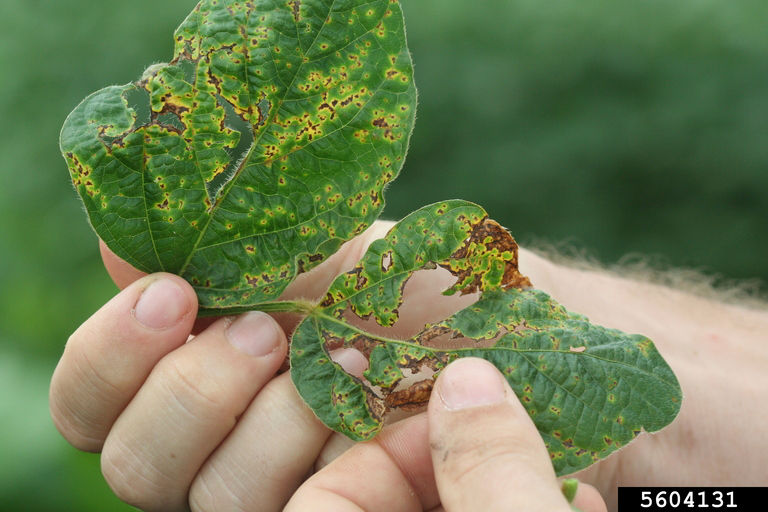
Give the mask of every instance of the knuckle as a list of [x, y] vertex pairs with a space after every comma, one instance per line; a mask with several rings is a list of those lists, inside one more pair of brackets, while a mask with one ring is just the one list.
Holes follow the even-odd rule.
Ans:
[[212, 512], [219, 511], [246, 512], [255, 508], [249, 505], [248, 490], [239, 488], [235, 475], [226, 476], [221, 474], [215, 464], [208, 463], [201, 471], [192, 483], [189, 495], [189, 504], [192, 512]]
[[105, 445], [101, 458], [101, 471], [107, 483], [117, 497], [124, 502], [143, 510], [155, 508], [163, 495], [164, 479], [153, 467], [143, 460], [128, 446], [117, 438], [110, 438]]
[[80, 347], [78, 350], [74, 350], [70, 355], [72, 370], [78, 388], [84, 389], [88, 389], [91, 394], [95, 394], [99, 400], [111, 401], [115, 397], [124, 395], [125, 383], [118, 381], [109, 369], [102, 368], [103, 364], [98, 364], [98, 357], [95, 361], [84, 347]]
[[508, 438], [494, 439], [482, 439], [476, 438], [465, 442], [451, 449], [445, 461], [444, 469], [450, 480], [460, 488], [464, 485], [470, 485], [484, 480], [501, 469], [534, 467], [539, 465], [529, 451], [516, 440]]
[[55, 426], [66, 440], [76, 448], [86, 451], [99, 451], [114, 419], [106, 411], [112, 410], [108, 406], [115, 401], [114, 387], [107, 382], [99, 373], [86, 355], [75, 352], [63, 357], [52, 378], [49, 393], [49, 404], [51, 416]]
[[55, 427], [68, 443], [79, 450], [89, 452], [97, 452], [101, 450], [106, 435], [102, 429], [97, 432], [91, 427], [84, 425], [82, 421], [76, 420], [77, 414], [70, 410], [61, 410], [67, 407], [66, 403], [51, 397], [50, 404], [50, 414]]
[[167, 358], [161, 362], [159, 370], [159, 378], [173, 400], [179, 408], [195, 418], [207, 416], [208, 413], [228, 415], [230, 407], [227, 400], [228, 394], [221, 389], [221, 385], [217, 379], [213, 379], [208, 372], [204, 370], [198, 362], [193, 360], [185, 360], [184, 364], [176, 358]]
[[[259, 401], [264, 410], [268, 410], [273, 424], [278, 425], [294, 425], [299, 429], [310, 431], [316, 428], [319, 420], [298, 395], [288, 373], [284, 373], [268, 382], [259, 393]], [[284, 431], [288, 438], [289, 431]]]

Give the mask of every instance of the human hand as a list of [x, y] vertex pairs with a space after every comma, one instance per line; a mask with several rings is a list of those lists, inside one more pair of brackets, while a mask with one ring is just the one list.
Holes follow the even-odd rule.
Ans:
[[[270, 325], [269, 317], [254, 312], [232, 324], [232, 319], [195, 321], [196, 303], [194, 293], [185, 281], [166, 273], [147, 277], [101, 246], [105, 264], [114, 281], [125, 290], [80, 327], [70, 340], [53, 379], [51, 389], [51, 411], [58, 428], [73, 445], [84, 450], [102, 451], [103, 474], [120, 499], [149, 510], [168, 510], [233, 508], [268, 510], [279, 509], [308, 474], [319, 456], [319, 466], [350, 445], [337, 433], [327, 444], [328, 432], [298, 398], [287, 373], [271, 380], [285, 354], [285, 335], [278, 329], [274, 353], [252, 358], [232, 347], [227, 333], [238, 323], [252, 323], [251, 328]], [[469, 304], [474, 298], [439, 294], [455, 280], [447, 271], [418, 272], [409, 282], [396, 332], [407, 336], [428, 321], [436, 321]], [[283, 297], [320, 298], [336, 274], [353, 266], [371, 241], [383, 235], [392, 224], [382, 222], [349, 244], [317, 269], [299, 276]], [[177, 291], [161, 293], [162, 307], [142, 308], [137, 304], [149, 285], [170, 282]], [[144, 308], [169, 325], [158, 329], [145, 326], [138, 319]], [[289, 315], [276, 316], [286, 333], [291, 330], [297, 318]], [[192, 343], [185, 343], [191, 331], [200, 333]]]
[[[77, 447], [92, 451], [104, 450], [104, 472], [119, 497], [148, 509], [231, 508], [279, 509], [310, 471], [319, 452], [319, 467], [350, 447], [347, 439], [335, 433], [327, 443], [328, 434], [296, 395], [287, 373], [269, 381], [275, 370], [271, 365], [284, 356], [270, 355], [260, 363], [230, 364], [221, 357], [251, 360], [228, 347], [225, 324], [217, 323], [208, 331], [204, 322], [194, 322], [196, 307], [194, 295], [185, 282], [168, 274], [190, 302], [166, 303], [163, 315], [175, 306], [189, 309], [176, 324], [165, 329], [148, 329], [137, 322], [133, 310], [140, 294], [157, 276], [146, 277], [105, 250], [105, 264], [119, 287], [130, 286], [73, 334], [50, 388], [52, 413], [59, 429]], [[713, 303], [702, 304], [683, 294], [593, 271], [583, 271], [558, 266], [521, 249], [521, 269], [540, 287], [574, 311], [586, 314], [600, 324], [651, 335], [677, 373], [687, 395], [680, 418], [661, 434], [642, 437], [616, 454], [580, 473], [579, 478], [595, 485], [614, 504], [617, 485], [712, 484], [734, 481], [753, 482], [765, 477], [758, 457], [750, 456], [748, 442], [744, 453], [735, 457], [736, 445], [720, 452], [697, 449], [697, 445], [720, 446], [709, 442], [725, 430], [759, 424], [759, 420], [729, 423], [727, 418], [745, 414], [738, 401], [713, 398], [712, 393], [743, 396], [752, 404], [750, 415], [765, 417], [767, 408], [754, 407], [765, 377], [762, 343], [746, 344], [742, 341], [768, 329], [763, 315]], [[408, 337], [426, 322], [436, 321], [467, 305], [474, 298], [439, 294], [454, 282], [449, 273], [436, 270], [414, 274], [407, 287], [396, 334]], [[283, 297], [320, 298], [335, 275], [353, 266], [370, 241], [381, 236], [392, 224], [378, 223], [314, 271], [299, 276]], [[202, 391], [212, 388], [218, 401], [189, 421], [171, 397], [172, 408], [161, 400], [147, 403], [142, 397], [157, 395], [162, 374], [166, 367], [196, 376], [189, 380]], [[275, 315], [286, 333], [290, 331], [297, 317]], [[703, 351], [700, 336], [708, 330], [734, 335], [707, 335]], [[191, 331], [202, 332], [194, 343], [184, 344]], [[284, 339], [279, 334], [278, 352], [284, 354]], [[731, 376], [748, 371], [749, 378], [735, 379]], [[166, 425], [171, 425], [179, 435], [167, 435]], [[132, 436], [132, 424], [145, 429]], [[701, 371], [702, 367], [719, 367], [720, 371]], [[734, 414], [717, 412], [726, 405]], [[184, 455], [169, 450], [175, 443]], [[725, 364], [739, 371], [721, 370]], [[384, 432], [381, 443], [393, 436]], [[706, 456], [712, 460], [688, 461]], [[251, 372], [261, 372], [257, 382]], [[285, 428], [290, 422], [302, 427]]]
[[102, 452], [101, 463], [105, 478], [120, 499], [145, 510], [213, 510], [239, 508], [277, 511], [314, 463], [328, 433], [296, 395], [287, 374], [272, 379], [285, 357], [287, 346], [285, 333], [271, 317], [258, 311], [216, 321], [187, 343], [196, 315], [197, 305], [193, 289], [181, 278], [168, 274], [152, 274], [130, 285], [83, 324], [70, 339], [52, 380], [50, 405], [53, 418], [64, 437], [79, 449]]
[[[253, 312], [236, 317], [196, 322], [197, 302], [193, 289], [180, 277], [163, 273], [145, 276], [102, 246], [105, 265], [122, 291], [80, 326], [70, 338], [52, 378], [50, 393], [51, 414], [58, 429], [69, 442], [81, 450], [101, 452], [101, 466], [106, 480], [120, 499], [145, 510], [279, 510], [311, 470], [330, 433], [301, 401], [287, 373], [274, 377], [286, 357], [286, 331], [296, 319], [285, 315], [277, 322], [265, 313]], [[286, 295], [320, 296], [338, 271], [355, 263], [371, 238], [379, 237], [386, 224], [347, 244], [341, 252], [313, 271], [300, 276]]]
[[[427, 412], [389, 426], [373, 441], [357, 444], [306, 481], [284, 509], [289, 512], [403, 511], [446, 510], [453, 512], [470, 511], [571, 511], [555, 475], [545, 446], [533, 423], [501, 374], [491, 364], [479, 359], [467, 358], [451, 363], [438, 377]], [[580, 485], [573, 504], [583, 512], [601, 512], [606, 510], [605, 503], [593, 487]]]

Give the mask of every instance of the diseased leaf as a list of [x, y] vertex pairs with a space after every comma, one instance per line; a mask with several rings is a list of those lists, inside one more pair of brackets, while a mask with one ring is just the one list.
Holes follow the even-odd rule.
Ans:
[[249, 306], [275, 298], [296, 275], [319, 263], [376, 220], [384, 204], [383, 190], [402, 167], [414, 119], [416, 95], [399, 3], [388, 0], [315, 0], [267, 1], [202, 0], [176, 31], [174, 59], [168, 64], [153, 65], [137, 83], [104, 88], [85, 99], [67, 118], [61, 134], [60, 146], [95, 231], [115, 253], [140, 270], [176, 272], [194, 285], [203, 311]]
[[[291, 350], [292, 378], [301, 395], [326, 425], [356, 440], [369, 439], [379, 431], [388, 411], [426, 405], [436, 374], [456, 357], [482, 357], [500, 369], [531, 415], [548, 448], [558, 475], [580, 470], [631, 441], [641, 430], [658, 431], [674, 419], [681, 405], [681, 391], [676, 378], [648, 338], [590, 324], [583, 316], [572, 314], [541, 291], [530, 288], [530, 282], [517, 271], [517, 246], [508, 232], [490, 220], [480, 207], [461, 201], [448, 201], [415, 211], [391, 229], [386, 238], [373, 243], [357, 267], [334, 281], [323, 304], [303, 321], [294, 333]], [[483, 292], [477, 302], [444, 320], [430, 325], [408, 340], [392, 339], [353, 326], [344, 316], [350, 313], [389, 326], [396, 322], [405, 284], [414, 271], [439, 266], [449, 269], [458, 279], [448, 292]], [[362, 380], [348, 374], [330, 358], [330, 351], [344, 347], [358, 349], [370, 362]]]
[[[384, 239], [374, 242], [355, 269], [336, 278], [320, 304], [274, 300], [297, 275], [320, 263], [376, 219], [384, 205], [383, 190], [401, 169], [414, 120], [416, 93], [400, 7], [396, 0], [202, 0], [176, 31], [174, 59], [169, 63], [150, 66], [138, 82], [103, 89], [86, 98], [67, 118], [59, 141], [74, 183], [96, 232], [116, 254], [142, 271], [171, 271], [187, 279], [196, 289], [202, 314], [224, 314], [254, 309], [307, 313], [291, 339], [291, 376], [302, 397], [328, 426], [359, 441], [377, 434], [388, 411], [422, 407], [428, 400], [436, 374], [456, 357], [479, 356], [499, 367], [530, 413], [550, 451], [556, 471], [561, 474], [581, 469], [632, 440], [641, 430], [656, 431], [672, 421], [680, 408], [681, 392], [674, 376], [649, 339], [593, 325], [583, 317], [568, 312], [517, 271], [518, 244], [476, 204], [455, 200], [424, 207], [399, 222]], [[391, 339], [354, 325], [349, 317], [371, 318], [383, 327], [398, 323], [405, 285], [416, 271], [440, 267], [451, 273], [456, 282], [442, 293], [479, 294], [477, 302], [440, 321], [426, 325], [410, 339]], [[362, 378], [353, 377], [331, 359], [331, 351], [344, 347], [357, 348], [370, 362]]]

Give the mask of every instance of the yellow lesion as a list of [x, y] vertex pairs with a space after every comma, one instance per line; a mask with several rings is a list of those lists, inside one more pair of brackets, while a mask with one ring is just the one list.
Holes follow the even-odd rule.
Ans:
[[264, 26], [256, 26], [253, 30], [251, 37], [250, 42], [252, 46], [258, 46], [262, 42], [268, 40], [269, 36], [269, 29]]
[[386, 79], [390, 80], [394, 80], [395, 79], [402, 73], [396, 69], [392, 68], [390, 68], [385, 71], [385, 75]]
[[653, 348], [653, 344], [651, 340], [646, 338], [642, 341], [636, 344], [637, 349], [641, 352], [643, 356], [648, 357], [650, 352]]
[[92, 180], [88, 179], [82, 181], [82, 187], [85, 191], [87, 195], [93, 198], [100, 194], [100, 189], [96, 188], [96, 187]]
[[180, 208], [176, 205], [171, 204], [170, 199], [170, 194], [165, 192], [163, 201], [155, 205], [156, 208], [162, 210], [169, 211], [173, 208], [174, 210]]
[[360, 55], [354, 54], [349, 54], [347, 58], [353, 62], [351, 69], [358, 69], [363, 67], [363, 64]]

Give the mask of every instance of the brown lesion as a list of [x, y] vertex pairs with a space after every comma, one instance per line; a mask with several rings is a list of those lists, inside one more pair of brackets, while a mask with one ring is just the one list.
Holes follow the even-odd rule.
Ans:
[[366, 286], [368, 282], [368, 278], [364, 275], [362, 267], [357, 266], [354, 270], [350, 273], [356, 275], [355, 290], [362, 290]]
[[287, 5], [291, 7], [292, 13], [294, 19], [297, 24], [300, 20], [300, 11], [301, 1], [299, 0], [291, 0], [287, 2]]
[[339, 99], [331, 99], [329, 102], [327, 98], [328, 92], [324, 92], [322, 96], [323, 97], [323, 101], [318, 108], [318, 111], [324, 110], [328, 110], [330, 113], [330, 120], [335, 119], [336, 113], [336, 107], [339, 103]]
[[384, 399], [384, 403], [388, 409], [392, 409], [397, 408], [406, 411], [423, 408], [428, 402], [434, 385], [434, 380], [431, 378], [418, 381], [405, 389], [389, 393]]
[[370, 389], [366, 389], [366, 401], [369, 411], [371, 415], [377, 422], [381, 422], [388, 411], [385, 401], [380, 398], [374, 393]]
[[[473, 251], [480, 247], [486, 252], [494, 252], [499, 255], [510, 254], [504, 261], [505, 269], [499, 286], [503, 289], [515, 288], [524, 289], [532, 286], [529, 278], [520, 273], [518, 269], [518, 259], [519, 249], [518, 245], [510, 233], [502, 226], [492, 219], [487, 217], [472, 226], [472, 230], [462, 246], [452, 254], [451, 260], [465, 260], [471, 256]], [[470, 279], [472, 280], [460, 290], [462, 295], [483, 291], [483, 276], [468, 265], [463, 268], [452, 265], [450, 261], [439, 265], [448, 270], [458, 278], [458, 282], [462, 283]]]
[[394, 130], [400, 126], [397, 123], [391, 124], [383, 117], [378, 117], [372, 120], [372, 125], [376, 127], [384, 130], [383, 137], [388, 140], [393, 141], [397, 140], [397, 138], [394, 134]]
[[441, 324], [436, 324], [425, 329], [413, 338], [413, 341], [423, 346], [427, 346], [435, 339], [449, 334], [454, 336], [458, 334], [453, 329]]

